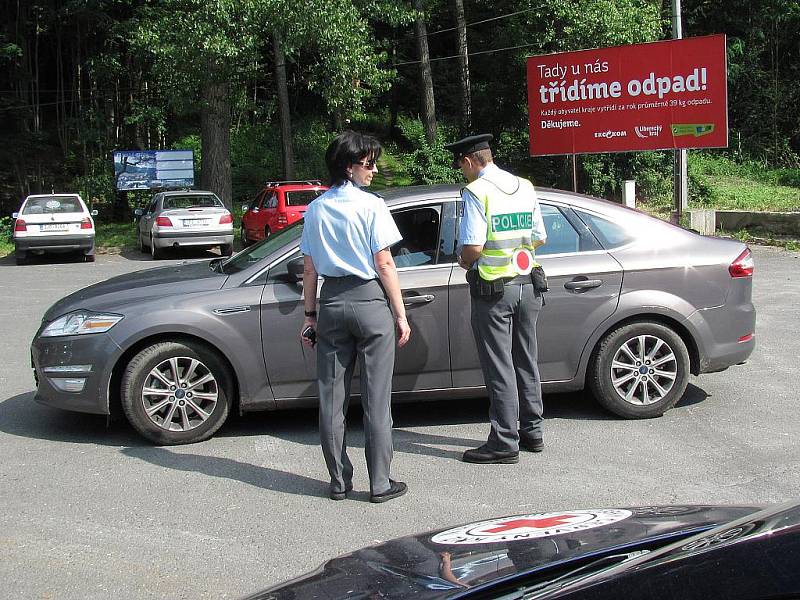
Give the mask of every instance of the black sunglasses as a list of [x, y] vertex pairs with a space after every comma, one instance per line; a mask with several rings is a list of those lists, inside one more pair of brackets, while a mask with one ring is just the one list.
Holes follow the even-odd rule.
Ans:
[[374, 168], [376, 166], [377, 162], [375, 159], [371, 159], [363, 162], [359, 162], [353, 163], [359, 165], [365, 168], [370, 169]]

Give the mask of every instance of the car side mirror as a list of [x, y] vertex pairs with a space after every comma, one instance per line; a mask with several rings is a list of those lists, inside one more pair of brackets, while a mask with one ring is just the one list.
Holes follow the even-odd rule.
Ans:
[[19, 212], [13, 212], [12, 214], [12, 218], [15, 219], [17, 219], [19, 216]]
[[94, 209], [90, 212], [91, 216], [97, 216], [98, 214], [98, 210]]
[[303, 277], [304, 269], [304, 257], [300, 256], [290, 261], [287, 265], [287, 270], [290, 276], [296, 281], [301, 281]]
[[241, 207], [241, 209], [243, 213], [247, 212], [247, 211], [249, 207], [247, 204], [243, 204]]
[[138, 208], [134, 210], [134, 215], [138, 217], [141, 217], [143, 214], [143, 210], [139, 208]]

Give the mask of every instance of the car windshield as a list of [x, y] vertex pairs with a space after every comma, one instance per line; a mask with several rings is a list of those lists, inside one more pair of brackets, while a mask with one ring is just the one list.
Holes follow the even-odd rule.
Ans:
[[314, 190], [290, 191], [285, 193], [286, 201], [286, 206], [304, 206], [308, 204], [325, 191], [320, 189]]
[[278, 250], [285, 245], [298, 241], [302, 233], [303, 227], [303, 221], [301, 220], [289, 227], [272, 235], [271, 236], [231, 257], [221, 265], [221, 272], [228, 274], [237, 273], [268, 256]]
[[74, 196], [45, 196], [47, 197], [30, 198], [26, 203], [22, 213], [26, 215], [60, 213], [71, 213], [82, 212], [83, 209], [78, 198]]
[[214, 195], [188, 195], [184, 196], [168, 196], [163, 199], [163, 209], [170, 209], [203, 208], [222, 208], [224, 204]]

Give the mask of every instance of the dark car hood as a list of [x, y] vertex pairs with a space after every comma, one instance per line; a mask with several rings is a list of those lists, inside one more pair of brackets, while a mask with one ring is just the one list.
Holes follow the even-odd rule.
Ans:
[[251, 596], [251, 600], [282, 599], [318, 599], [393, 598], [438, 599], [457, 596], [469, 589], [499, 581], [519, 574], [551, 568], [615, 551], [656, 544], [664, 545], [756, 512], [758, 507], [702, 506], [654, 506], [622, 509], [580, 510], [509, 517], [494, 519], [419, 535], [400, 538], [330, 560], [313, 572]]
[[208, 260], [203, 262], [185, 263], [144, 270], [118, 276], [82, 289], [63, 298], [50, 307], [43, 317], [43, 321], [50, 321], [64, 314], [79, 309], [112, 311], [121, 311], [125, 305], [145, 299], [152, 299], [172, 295], [178, 295], [220, 289], [227, 279], [227, 275], [211, 270]]

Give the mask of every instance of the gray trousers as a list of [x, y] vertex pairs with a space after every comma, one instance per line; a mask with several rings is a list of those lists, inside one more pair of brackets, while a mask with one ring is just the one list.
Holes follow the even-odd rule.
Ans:
[[487, 443], [489, 448], [496, 451], [519, 451], [519, 434], [529, 437], [542, 437], [542, 423], [543, 409], [540, 378], [537, 362], [536, 324], [542, 304], [541, 295], [534, 293], [533, 285], [506, 284], [503, 296], [497, 299], [472, 298], [471, 322], [490, 403], [490, 420], [491, 428]]
[[377, 280], [366, 281], [356, 277], [326, 278], [321, 289], [317, 336], [317, 374], [320, 399], [319, 424], [322, 450], [330, 474], [331, 490], [344, 491], [352, 488], [353, 466], [347, 454], [346, 435], [346, 414], [349, 401], [351, 380], [357, 359], [360, 367], [361, 395], [366, 458], [372, 494], [385, 493], [389, 488], [390, 464], [393, 456], [391, 402], [391, 392], [396, 340], [393, 318], [383, 289]]

